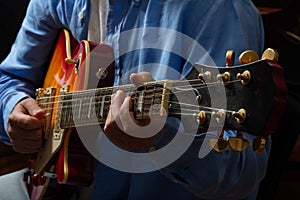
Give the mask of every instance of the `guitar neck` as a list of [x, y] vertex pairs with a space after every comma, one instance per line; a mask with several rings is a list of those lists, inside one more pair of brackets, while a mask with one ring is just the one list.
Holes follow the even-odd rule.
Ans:
[[[139, 86], [131, 84], [112, 87], [105, 87], [88, 90], [83, 90], [72, 92], [68, 92], [68, 85], [62, 87], [59, 96], [51, 97], [54, 92], [45, 92], [50, 95], [44, 97], [38, 95], [37, 99], [41, 107], [48, 111], [52, 119], [47, 120], [47, 130], [55, 129], [57, 133], [61, 129], [90, 125], [104, 124], [108, 115], [111, 103], [111, 95], [118, 90], [123, 90], [126, 95], [131, 97], [132, 101], [132, 107], [130, 110], [136, 119], [145, 119], [153, 117], [172, 116], [179, 118], [186, 116], [187, 121], [191, 121], [183, 128], [188, 129], [197, 129], [198, 133], [207, 131], [210, 128], [219, 129], [219, 128], [235, 130], [246, 132], [257, 136], [263, 133], [269, 133], [274, 131], [266, 127], [271, 112], [273, 108], [276, 92], [276, 87], [273, 80], [273, 68], [265, 60], [251, 65], [226, 68], [215, 68], [200, 65], [193, 69], [187, 77], [187, 80], [181, 80], [173, 81], [169, 80], [149, 82]], [[207, 73], [211, 74], [212, 80], [208, 80], [204, 77]], [[249, 74], [249, 82], [245, 83], [246, 78], [239, 77]], [[224, 84], [225, 77], [228, 73], [228, 82]], [[224, 103], [221, 102], [224, 97]], [[260, 70], [256, 69], [260, 66]]]
[[100, 125], [105, 123], [111, 103], [111, 96], [118, 90], [123, 90], [126, 95], [131, 97], [133, 103], [130, 111], [132, 111], [136, 119], [147, 119], [151, 117], [166, 116], [168, 109], [169, 101], [171, 93], [172, 81], [165, 80], [167, 81], [149, 82], [140, 86], [136, 86], [132, 84], [120, 86], [93, 89], [74, 92], [68, 92], [60, 94], [57, 106], [58, 110], [60, 110], [60, 127], [64, 129], [79, 126], [93, 125], [100, 124]]

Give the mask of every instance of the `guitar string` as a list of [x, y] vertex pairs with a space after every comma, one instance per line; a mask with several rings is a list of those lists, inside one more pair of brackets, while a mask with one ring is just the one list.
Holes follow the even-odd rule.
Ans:
[[[210, 110], [211, 112], [215, 111], [224, 110], [224, 112], [230, 113], [234, 112], [234, 111], [218, 108], [207, 107], [205, 106], [200, 106], [185, 104], [180, 103], [176, 102], [168, 101], [164, 101], [170, 103], [173, 105], [181, 106], [180, 108], [174, 108], [173, 106], [172, 110], [178, 110], [182, 111], [183, 110], [190, 111], [194, 113], [195, 113], [195, 110], [196, 109], [200, 110], [201, 109], [205, 110], [208, 114]], [[65, 111], [69, 109], [71, 112], [71, 107], [73, 111], [74, 109], [76, 114], [76, 107], [79, 107], [79, 106], [73, 105], [71, 106], [67, 106], [57, 107], [59, 110], [60, 108], [63, 109]], [[82, 108], [84, 108], [77, 112], [80, 113], [81, 111], [81, 110], [86, 111], [90, 111], [90, 109], [83, 109], [85, 108], [82, 106], [80, 106]], [[54, 110], [53, 108], [47, 109], [48, 108], [44, 109], [46, 112], [49, 111]], [[169, 110], [168, 114], [177, 114]], [[144, 107], [143, 112], [147, 112], [148, 111], [146, 107], [145, 109]], [[185, 107], [181, 107], [183, 106], [181, 105], [188, 106], [189, 106], [189, 109]], [[194, 109], [191, 108], [196, 108]], [[107, 106], [106, 108], [108, 108]]]
[[[83, 95], [81, 96], [90, 95], [94, 95], [94, 93], [97, 92], [101, 91], [102, 92], [109, 92], [113, 91], [111, 89], [101, 88], [98, 88], [94, 89], [80, 91], [77, 91], [60, 95], [55, 96], [37, 97], [37, 100], [45, 100], [58, 98], [60, 99], [61, 98], [73, 96], [78, 96]], [[172, 89], [183, 90], [181, 91], [172, 92], [168, 93], [165, 93], [165, 95], [175, 94], [175, 95], [180, 93], [181, 92], [188, 91], [192, 91], [196, 89], [200, 89], [207, 88], [215, 86], [220, 86], [221, 82], [213, 82], [215, 83], [200, 84], [188, 85], [172, 87]], [[43, 105], [57, 103], [61, 103], [61, 100], [56, 101], [58, 102], [50, 102], [42, 103]], [[109, 96], [113, 94], [109, 93], [108, 95], [96, 96], [98, 97]], [[239, 80], [233, 80], [235, 81], [230, 81], [229, 83], [239, 82]], [[133, 89], [133, 87], [128, 85], [127, 87], [131, 89]], [[157, 89], [155, 90], [145, 90], [148, 91], [158, 91]], [[121, 89], [125, 92], [127, 91], [123, 88]], [[66, 102], [68, 100], [62, 100], [62, 102]], [[192, 88], [189, 86], [198, 86]], [[110, 88], [114, 89], [117, 87], [112, 87]], [[165, 88], [160, 88], [158, 89], [162, 90]], [[187, 88], [185, 91], [185, 86]], [[132, 90], [131, 90], [133, 92], [137, 92]], [[196, 81], [200, 81], [198, 80], [193, 80]], [[88, 99], [90, 98], [88, 97], [86, 98]], [[95, 92], [91, 92], [94, 91], [96, 91]], [[84, 99], [86, 99], [85, 98], [81, 98]], [[187, 82], [186, 80], [185, 83]]]
[[[201, 108], [215, 110], [221, 110], [217, 108], [206, 107], [197, 105], [196, 105], [181, 103], [176, 102], [172, 101], [165, 101], [174, 105], [180, 105], [180, 112], [168, 112], [169, 114], [178, 115], [187, 115], [191, 116], [191, 115], [195, 116], [195, 110], [185, 108], [182, 106], [186, 106], [192, 108], [197, 108], [197, 109]], [[80, 118], [81, 117], [82, 117], [80, 114], [78, 115], [80, 119], [82, 125], [86, 125], [90, 124], [90, 125], [102, 123], [105, 123], [105, 121], [100, 122], [98, 117], [92, 119], [89, 117], [84, 119]], [[88, 105], [89, 109], [88, 110], [89, 113], [91, 104], [101, 104], [101, 102], [97, 101], [93, 101], [99, 99], [99, 96], [92, 96], [92, 99], [88, 98], [84, 98], [90, 100], [88, 103], [84, 104], [76, 105], [84, 108], [85, 105]], [[64, 115], [69, 117], [69, 120], [65, 120], [66, 126], [70, 126], [72, 127], [74, 123], [73, 115], [72, 113], [68, 113]], [[184, 89], [184, 87], [173, 87], [176, 89], [184, 90], [179, 92], [193, 90], [196, 88], [188, 89], [190, 88]], [[61, 109], [68, 108], [74, 108], [74, 105], [68, 106], [70, 105], [64, 105], [66, 106], [56, 107]], [[75, 100], [73, 99], [66, 101], [72, 104]], [[156, 88], [155, 90], [151, 90], [147, 93], [150, 93], [155, 92]], [[209, 87], [203, 84], [202, 83], [203, 87], [201, 88], [207, 87], [205, 88]], [[232, 113], [232, 111], [225, 110], [223, 111], [228, 112]], [[153, 97], [149, 96], [146, 98], [153, 99], [151, 98]], [[81, 98], [80, 101], [82, 102], [85, 100]], [[97, 122], [91, 122], [91, 120], [95, 120]], [[110, 101], [104, 101], [105, 103], [109, 102], [110, 104]], [[151, 117], [156, 117], [155, 115], [151, 115]], [[210, 113], [212, 112], [206, 111], [206, 113]], [[77, 96], [80, 96], [84, 93], [80, 94], [81, 94]], [[103, 99], [106, 96], [102, 96]], [[75, 99], [76, 102], [79, 99]], [[215, 84], [210, 84], [213, 85], [217, 85]], [[83, 117], [86, 117], [84, 114]], [[54, 108], [50, 108], [50, 110], [52, 109]], [[88, 123], [87, 121], [83, 120], [88, 120]], [[90, 116], [90, 114], [87, 115]], [[220, 84], [219, 82], [218, 85]], [[161, 92], [161, 87], [160, 90]], [[159, 96], [160, 97], [163, 95]], [[77, 123], [76, 126], [78, 125]]]
[[[105, 107], [102, 108], [108, 108], [109, 104], [106, 103], [110, 103], [110, 101], [106, 101], [102, 102], [94, 101], [96, 99], [94, 96], [94, 100], [90, 101], [86, 103], [76, 104], [74, 106], [74, 100], [69, 100], [70, 105], [66, 105], [54, 107], [49, 108], [45, 107], [44, 108], [45, 111], [49, 111], [57, 109], [64, 109], [73, 108], [73, 111], [77, 107], [83, 108], [84, 111], [85, 109], [84, 108], [91, 107], [91, 105], [95, 105], [97, 108], [97, 105], [105, 104]], [[168, 103], [169, 103], [173, 105], [179, 105], [181, 110], [184, 109], [182, 106], [186, 106], [191, 108], [202, 109], [212, 110], [217, 111], [221, 109], [222, 108], [216, 108], [204, 106], [196, 105], [192, 104], [180, 103], [172, 101], [166, 101], [166, 100], [163, 102]], [[139, 105], [143, 105], [145, 107], [148, 105], [155, 105], [151, 103], [139, 102], [141, 103], [137, 103], [137, 107], [139, 107]], [[222, 109], [224, 110], [224, 111], [232, 113], [234, 111]], [[160, 103], [155, 103], [158, 104], [160, 105], [164, 103], [160, 101]], [[172, 109], [177, 109], [173, 107]], [[89, 108], [88, 110], [90, 110]], [[145, 109], [144, 110], [145, 112]]]
[[[187, 109], [182, 107], [183, 105], [193, 107], [198, 109], [202, 108], [204, 109], [219, 110], [221, 109], [208, 107], [199, 106], [188, 104], [181, 103], [175, 102], [171, 102], [171, 101], [167, 103], [172, 103], [173, 105], [177, 105], [176, 104], [181, 106], [180, 111], [180, 112], [177, 113], [173, 112], [168, 112], [169, 114], [178, 115], [195, 115], [195, 110]], [[188, 88], [183, 90], [184, 86], [180, 88], [181, 87], [173, 87], [178, 90], [182, 90], [185, 91], [192, 90]], [[91, 103], [92, 104], [97, 104], [97, 101], [94, 102], [93, 100], [88, 103], [89, 107]], [[200, 86], [203, 85], [203, 87], [208, 87], [207, 84], [200, 84]], [[184, 113], [182, 111], [188, 111], [193, 113]], [[217, 84], [215, 83], [210, 83], [210, 86], [215, 85]], [[225, 112], [229, 112], [232, 113], [233, 111], [224, 110]], [[77, 93], [80, 94], [85, 94], [87, 92], [82, 92], [84, 93]], [[127, 87], [130, 88], [132, 88], [132, 85], [131, 85]], [[64, 106], [60, 108], [62, 109], [66, 108]], [[50, 107], [50, 111], [52, 109], [52, 110], [56, 108], [51, 108]], [[221, 82], [217, 82], [218, 86]], [[54, 98], [53, 95], [52, 97], [48, 97], [50, 98]], [[196, 88], [192, 88], [193, 91]], [[99, 123], [99, 120], [97, 120], [97, 123]], [[74, 100], [71, 100], [71, 104], [73, 101]], [[84, 105], [79, 105], [82, 106], [84, 107]], [[236, 81], [232, 81], [230, 82], [234, 82]], [[149, 97], [150, 99], [153, 97]], [[96, 99], [95, 97], [92, 98]], [[209, 113], [208, 111], [205, 112]], [[154, 90], [151, 91], [154, 92]], [[74, 106], [71, 107], [74, 108]], [[46, 108], [45, 111], [47, 111]], [[198, 81], [200, 80], [195, 80]], [[185, 80], [184, 82], [186, 82]], [[191, 82], [190, 80], [189, 82]], [[122, 88], [124, 88], [123, 86]], [[76, 99], [75, 101], [77, 101]], [[83, 99], [82, 101], [84, 101]], [[107, 102], [106, 100], [105, 102]], [[49, 111], [49, 107], [48, 110]], [[89, 113], [88, 115], [90, 115]], [[151, 117], [153, 117], [152, 115]], [[160, 89], [161, 91], [161, 88]], [[174, 108], [173, 109], [174, 111]], [[90, 121], [90, 118], [89, 119]]]
[[[180, 109], [174, 108], [173, 108], [174, 111], [172, 111], [168, 112], [168, 114], [175, 115], [187, 115], [192, 116], [196, 114], [196, 110], [191, 108], [201, 109], [200, 108], [204, 109], [208, 109], [206, 111], [207, 114], [212, 113], [212, 112], [213, 110], [217, 111], [221, 109], [202, 106], [193, 105], [181, 103], [176, 102], [168, 101], [168, 103], [176, 104], [181, 106]], [[75, 110], [74, 114], [70, 112], [68, 112], [65, 116], [69, 115], [70, 116], [78, 116], [78, 118], [83, 118], [87, 116], [89, 116], [91, 115], [86, 113], [90, 111], [90, 107], [89, 109], [83, 109], [82, 116], [80, 112], [81, 111], [76, 112], [76, 109], [73, 110]], [[62, 108], [68, 109], [68, 107], [71, 112], [71, 108], [77, 107], [75, 106], [65, 106]], [[228, 113], [232, 113], [233, 111], [222, 109], [223, 111]], [[86, 120], [90, 120], [90, 117], [87, 117]], [[155, 115], [150, 115], [151, 117], [155, 117]], [[173, 112], [176, 111], [177, 110], [181, 110], [178, 112]], [[96, 104], [98, 103], [94, 102], [92, 102]], [[183, 106], [188, 106], [186, 107], [181, 107]], [[89, 104], [88, 104], [89, 106], [91, 105]], [[159, 117], [158, 114], [157, 117]], [[99, 117], [97, 116], [96, 116], [97, 118]], [[148, 110], [143, 110], [146, 111]], [[212, 111], [208, 111], [211, 110], [212, 110]], [[107, 114], [109, 113], [104, 113]], [[184, 111], [186, 112], [183, 112]], [[77, 114], [79, 115], [76, 115]]]
[[[100, 118], [96, 116], [95, 118], [83, 118], [78, 115], [74, 115], [79, 117], [74, 119], [72, 113], [69, 113], [68, 118], [64, 120], [64, 123], [60, 124], [64, 127], [62, 128], [67, 128], [74, 127], [76, 123], [76, 126], [92, 125], [103, 124], [105, 123], [106, 119], [105, 117]], [[181, 109], [180, 112], [168, 112], [168, 114], [183, 116], [192, 116], [194, 117], [196, 113], [195, 112], [194, 110], [188, 109]], [[150, 118], [152, 119], [156, 118], [160, 118], [164, 116], [158, 115], [150, 115], [145, 117], [142, 119], [146, 119]], [[205, 113], [209, 113], [211, 114], [213, 112], [208, 111]], [[182, 110], [185, 111], [189, 111], [187, 112], [182, 112]], [[191, 112], [193, 113], [190, 113]]]
[[[224, 112], [230, 113], [234, 112], [234, 111], [218, 108], [207, 107], [205, 106], [200, 106], [184, 104], [176, 102], [168, 101], [164, 101], [172, 104], [182, 106], [182, 105], [191, 107], [189, 108], [184, 107], [176, 108], [172, 108], [172, 110], [178, 110], [183, 111], [181, 110], [190, 111], [194, 113], [195, 113], [195, 110], [196, 109], [206, 109], [205, 111], [208, 113], [215, 111], [224, 110]], [[76, 109], [76, 105], [71, 105], [73, 106], [67, 106], [57, 107], [57, 109], [66, 109], [71, 108]], [[47, 108], [43, 110], [46, 111], [51, 111], [56, 109], [51, 108], [47, 109]], [[171, 114], [175, 114], [176, 113], [170, 111], [167, 113]], [[149, 110], [146, 109], [142, 110], [144, 111], [144, 112]], [[85, 111], [89, 111], [89, 109], [85, 109]], [[196, 108], [194, 109], [191, 108]], [[78, 105], [77, 107], [79, 107]], [[68, 109], [70, 110], [72, 109]]]
[[[195, 110], [194, 109], [192, 110], [192, 108], [198, 109], [200, 108], [202, 109], [206, 109], [208, 113], [211, 109], [211, 111], [218, 111], [222, 109], [220, 108], [216, 108], [204, 106], [197, 105], [184, 103], [181, 103], [173, 101], [169, 101], [165, 100], [164, 102], [169, 103], [173, 105], [177, 105], [181, 107], [178, 108], [172, 107], [173, 110], [177, 109], [184, 110], [188, 110], [195, 112]], [[96, 108], [98, 104], [99, 105], [102, 104], [96, 101], [91, 101], [91, 103], [81, 104], [70, 105], [58, 106], [54, 108], [44, 108], [44, 111], [49, 111], [57, 109], [62, 109], [75, 108], [74, 110], [78, 109], [75, 107], [82, 107], [80, 108], [89, 107], [94, 104]], [[154, 105], [150, 103], [139, 103], [142, 105], [146, 105], [144, 111], [148, 111], [146, 106], [150, 105], [150, 106]], [[229, 113], [234, 111], [223, 109], [222, 110]], [[182, 106], [187, 106], [188, 108], [184, 107]], [[161, 101], [159, 105], [163, 104], [161, 103]], [[189, 107], [191, 109], [188, 109]]]

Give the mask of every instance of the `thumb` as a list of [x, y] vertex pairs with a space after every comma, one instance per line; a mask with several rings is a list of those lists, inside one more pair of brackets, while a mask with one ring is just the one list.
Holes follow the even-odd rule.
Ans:
[[40, 108], [35, 99], [31, 98], [28, 98], [24, 100], [21, 103], [22, 106], [29, 114], [30, 115], [39, 119], [43, 118], [45, 114], [45, 111], [41, 108]]
[[136, 85], [142, 84], [146, 82], [154, 81], [154, 80], [150, 73], [148, 72], [142, 72], [138, 73], [135, 73], [131, 74], [130, 79], [131, 82]]

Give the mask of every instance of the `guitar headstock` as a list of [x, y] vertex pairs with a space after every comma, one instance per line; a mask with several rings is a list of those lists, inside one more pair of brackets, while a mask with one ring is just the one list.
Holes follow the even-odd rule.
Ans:
[[[261, 144], [265, 142], [261, 140], [274, 132], [275, 132], [281, 116], [284, 111], [287, 90], [285, 84], [283, 72], [283, 68], [277, 65], [278, 55], [275, 50], [268, 49], [263, 53], [263, 58], [259, 60], [258, 55], [252, 51], [247, 51], [242, 54], [239, 59], [241, 64], [233, 66], [234, 52], [231, 51], [226, 53], [226, 67], [216, 67], [208, 66], [196, 63], [191, 71], [186, 78], [193, 89], [196, 97], [197, 107], [193, 114], [198, 125], [198, 133], [214, 130], [235, 130], [239, 133], [236, 139], [241, 139], [244, 132], [257, 136], [259, 140], [256, 151], [261, 151]], [[244, 150], [244, 147], [233, 147], [240, 151]], [[243, 146], [244, 141], [240, 140], [239, 146]], [[184, 109], [185, 105], [181, 104], [179, 109]], [[173, 87], [179, 89], [180, 85]]]

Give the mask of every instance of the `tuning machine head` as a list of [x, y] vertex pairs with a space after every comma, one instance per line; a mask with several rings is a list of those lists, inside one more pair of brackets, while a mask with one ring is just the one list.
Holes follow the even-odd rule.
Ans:
[[279, 58], [279, 54], [278, 53], [275, 49], [269, 48], [268, 48], [263, 52], [262, 57], [262, 59], [265, 59], [273, 61], [278, 62]]
[[215, 150], [213, 151], [219, 152], [223, 152], [227, 149], [229, 145], [228, 144], [228, 140], [226, 140], [220, 137], [221, 138], [212, 138], [209, 140], [210, 146]]
[[242, 84], [242, 85], [246, 85], [250, 82], [251, 78], [251, 74], [250, 71], [246, 70], [242, 73], [239, 73], [236, 75], [236, 79], [240, 80]]
[[198, 79], [204, 82], [204, 83], [211, 82], [212, 78], [211, 72], [207, 71], [203, 73], [199, 73], [198, 75]]
[[228, 140], [226, 140], [223, 138], [224, 134], [224, 130], [222, 130], [220, 135], [218, 136], [220, 137], [214, 137], [209, 139], [209, 143], [212, 148], [217, 152], [223, 152], [227, 149], [229, 145], [228, 144]]
[[232, 112], [232, 114], [231, 114], [239, 124], [241, 124], [246, 120], [247, 114], [246, 110], [244, 109], [240, 109], [240, 110]]
[[254, 139], [253, 142], [252, 147], [254, 152], [259, 153], [263, 152], [265, 148], [266, 144], [266, 139], [261, 137], [258, 137]]
[[246, 50], [248, 51], [244, 51], [239, 57], [239, 62], [242, 64], [246, 64], [257, 61], [259, 60], [259, 56], [258, 55], [255, 51], [251, 50]]
[[213, 111], [211, 115], [211, 117], [215, 119], [219, 124], [224, 123], [224, 122], [226, 118], [226, 113], [224, 109], [220, 109], [217, 111]]
[[226, 61], [225, 59], [226, 63], [226, 66], [229, 67], [234, 65], [235, 56], [235, 52], [232, 50], [228, 50], [226, 53]]
[[243, 133], [240, 131], [238, 131], [236, 137], [230, 137], [228, 141], [230, 147], [235, 151], [240, 152], [244, 151], [248, 148], [249, 144], [249, 141], [247, 139], [243, 138]]
[[195, 117], [197, 122], [199, 125], [203, 125], [205, 123], [206, 119], [206, 115], [205, 111], [200, 111], [197, 115], [195, 112], [194, 117]]
[[231, 80], [231, 76], [229, 72], [225, 72], [221, 74], [218, 74], [217, 76], [217, 80], [218, 80], [224, 84], [224, 85], [228, 85], [229, 84]]

